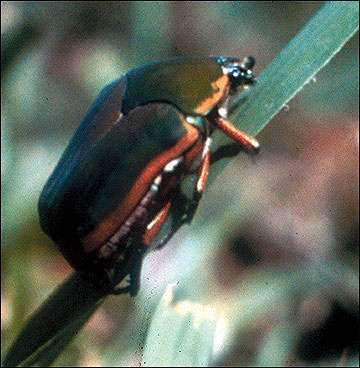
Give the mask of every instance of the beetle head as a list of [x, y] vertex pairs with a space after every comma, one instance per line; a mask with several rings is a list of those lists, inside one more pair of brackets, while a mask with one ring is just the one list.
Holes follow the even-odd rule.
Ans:
[[249, 55], [241, 61], [235, 58], [231, 58], [219, 57], [218, 62], [221, 66], [223, 70], [224, 74], [228, 75], [230, 82], [230, 94], [236, 93], [239, 87], [255, 84], [254, 76], [251, 70], [255, 63], [255, 59]]

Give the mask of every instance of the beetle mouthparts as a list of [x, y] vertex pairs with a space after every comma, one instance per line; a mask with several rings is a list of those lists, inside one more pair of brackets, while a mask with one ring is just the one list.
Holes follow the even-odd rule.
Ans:
[[254, 84], [254, 76], [251, 69], [255, 64], [255, 59], [251, 56], [249, 56], [244, 58], [242, 62], [239, 62], [239, 60], [232, 58], [219, 57], [218, 62], [221, 66], [223, 70], [223, 73], [229, 76], [231, 87], [231, 91], [236, 92], [239, 86], [243, 86], [250, 85]]

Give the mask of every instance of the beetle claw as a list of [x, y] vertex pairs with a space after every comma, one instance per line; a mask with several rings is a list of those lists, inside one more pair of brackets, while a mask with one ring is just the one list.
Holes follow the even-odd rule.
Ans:
[[127, 293], [131, 293], [131, 287], [129, 284], [129, 286], [117, 288], [112, 290], [111, 293], [113, 295], [119, 295]]

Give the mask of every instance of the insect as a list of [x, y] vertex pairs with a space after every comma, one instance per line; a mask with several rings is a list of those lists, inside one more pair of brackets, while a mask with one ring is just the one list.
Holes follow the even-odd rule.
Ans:
[[[183, 224], [191, 221], [204, 189], [209, 171], [211, 135], [216, 127], [249, 151], [256, 152], [260, 145], [255, 139], [240, 131], [227, 120], [227, 110], [230, 97], [246, 86], [254, 84], [254, 76], [251, 70], [255, 62], [251, 56], [242, 60], [223, 57], [182, 57], [145, 65], [134, 69], [103, 89], [82, 122], [42, 191], [39, 202], [39, 210], [41, 226], [57, 245], [69, 263], [77, 270], [95, 275], [109, 274], [116, 263], [121, 262], [130, 276], [130, 286], [112, 290], [115, 293], [129, 292], [134, 296], [138, 291], [142, 259], [172, 210], [182, 208], [183, 213], [166, 240]], [[192, 199], [181, 202], [179, 185], [185, 175], [197, 172]]]

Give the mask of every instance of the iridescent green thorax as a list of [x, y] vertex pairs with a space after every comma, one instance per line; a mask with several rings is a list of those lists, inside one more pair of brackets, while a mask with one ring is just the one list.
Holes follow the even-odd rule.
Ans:
[[[154, 101], [160, 101], [172, 104], [185, 114], [194, 115], [205, 115], [214, 105], [214, 103], [209, 104], [207, 111], [199, 111], [198, 107], [203, 105], [204, 101], [212, 99], [216, 93], [215, 102], [223, 96], [228, 79], [219, 63], [217, 57], [189, 57], [187, 58], [177, 58], [157, 63], [147, 65], [134, 69], [127, 74], [127, 85], [125, 97], [123, 103], [123, 113], [125, 114], [138, 105]], [[221, 87], [215, 84], [222, 78], [224, 79]]]

